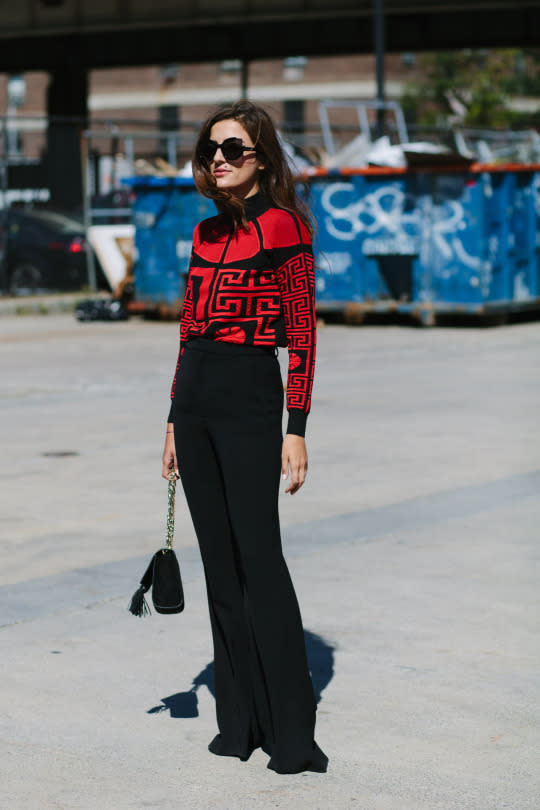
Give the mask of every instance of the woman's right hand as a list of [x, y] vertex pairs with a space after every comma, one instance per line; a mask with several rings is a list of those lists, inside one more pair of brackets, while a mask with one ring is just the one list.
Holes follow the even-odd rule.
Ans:
[[174, 425], [168, 422], [162, 459], [162, 477], [168, 480], [169, 478], [171, 467], [174, 467], [177, 480], [179, 476], [174, 437]]

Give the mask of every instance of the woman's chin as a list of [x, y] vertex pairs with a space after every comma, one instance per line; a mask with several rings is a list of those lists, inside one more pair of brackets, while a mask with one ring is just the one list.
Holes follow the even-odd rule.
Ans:
[[237, 188], [237, 184], [231, 182], [226, 178], [216, 178], [216, 187], [220, 190], [226, 191], [235, 194]]
[[254, 184], [247, 182], [238, 182], [227, 176], [224, 177], [215, 177], [216, 182], [216, 186], [219, 190], [223, 190], [241, 198], [244, 198], [255, 193], [258, 187]]

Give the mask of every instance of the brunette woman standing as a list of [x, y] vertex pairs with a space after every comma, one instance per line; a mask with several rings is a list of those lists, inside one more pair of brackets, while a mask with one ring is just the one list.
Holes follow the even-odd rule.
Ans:
[[[286, 491], [294, 495], [306, 480], [307, 456], [304, 436], [311, 395], [315, 355], [314, 267], [309, 216], [295, 194], [293, 180], [271, 119], [262, 108], [245, 101], [217, 109], [202, 125], [193, 157], [194, 178], [200, 193], [213, 199], [220, 213], [196, 226], [180, 329], [180, 348], [163, 455], [163, 477], [167, 478], [172, 465], [181, 479], [203, 559], [214, 645], [216, 710], [219, 732], [208, 748], [213, 753], [247, 760], [258, 746], [270, 756], [268, 767], [280, 773], [326, 772], [328, 759], [314, 741], [316, 703], [306, 658], [302, 623], [296, 596], [282, 552], [278, 511], [279, 476], [290, 477]], [[282, 434], [283, 389], [276, 346], [288, 346], [289, 356], [287, 395], [288, 423], [285, 439]]]

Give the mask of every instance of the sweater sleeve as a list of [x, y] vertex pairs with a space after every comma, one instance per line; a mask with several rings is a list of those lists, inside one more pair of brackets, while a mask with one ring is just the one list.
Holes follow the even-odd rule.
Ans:
[[180, 343], [178, 356], [175, 371], [172, 382], [170, 397], [171, 402], [167, 422], [174, 422], [174, 399], [176, 380], [181, 361], [182, 356], [188, 336], [189, 327], [192, 319], [193, 307], [191, 276], [188, 272], [188, 276], [180, 321]]
[[279, 287], [286, 332], [289, 357], [287, 384], [288, 433], [305, 436], [307, 416], [310, 410], [314, 371], [316, 346], [315, 283], [314, 260], [309, 232], [297, 217], [290, 214], [294, 221], [294, 231], [296, 235], [287, 247], [286, 260], [281, 263], [276, 272], [276, 279]]

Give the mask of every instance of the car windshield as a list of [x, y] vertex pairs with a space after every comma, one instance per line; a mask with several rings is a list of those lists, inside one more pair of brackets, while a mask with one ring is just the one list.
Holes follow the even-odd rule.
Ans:
[[55, 212], [40, 210], [34, 210], [23, 213], [36, 220], [50, 227], [65, 233], [75, 232], [80, 233], [83, 228], [82, 223], [77, 220]]

